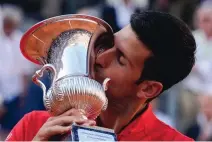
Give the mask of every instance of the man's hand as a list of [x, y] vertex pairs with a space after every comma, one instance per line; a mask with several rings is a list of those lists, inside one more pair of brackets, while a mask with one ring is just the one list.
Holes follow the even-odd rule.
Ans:
[[88, 120], [86, 116], [84, 115], [83, 111], [74, 109], [71, 109], [59, 116], [49, 118], [40, 129], [34, 138], [33, 141], [47, 141], [52, 137], [56, 135], [60, 135], [62, 136], [64, 134], [69, 133], [71, 129], [71, 125], [74, 123], [76, 123], [80, 125], [92, 126], [96, 125], [96, 122], [93, 120]]

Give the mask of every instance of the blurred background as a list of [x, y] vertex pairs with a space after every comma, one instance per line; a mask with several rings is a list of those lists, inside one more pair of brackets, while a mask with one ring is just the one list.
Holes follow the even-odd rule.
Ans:
[[[21, 54], [19, 47], [19, 43], [23, 33], [35, 23], [50, 17], [65, 14], [74, 14], [78, 13], [92, 15], [103, 19], [110, 24], [115, 32], [129, 23], [130, 16], [134, 11], [153, 10], [166, 12], [178, 17], [188, 24], [194, 35], [197, 43], [197, 53], [196, 55], [197, 61], [190, 75], [184, 80], [165, 92], [157, 99], [152, 102], [154, 112], [158, 118], [172, 126], [184, 134], [197, 140], [212, 140], [212, 53], [212, 0], [0, 0], [0, 41], [1, 45], [0, 56], [0, 141], [4, 140], [8, 133], [14, 126], [25, 114], [34, 110], [45, 110], [42, 100], [42, 90], [31, 81], [32, 76], [39, 67], [26, 60]], [[50, 82], [47, 76], [42, 79], [48, 87]]]

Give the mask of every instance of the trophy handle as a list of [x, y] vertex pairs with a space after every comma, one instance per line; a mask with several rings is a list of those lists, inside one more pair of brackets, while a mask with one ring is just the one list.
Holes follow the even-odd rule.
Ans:
[[53, 65], [49, 64], [45, 64], [41, 69], [36, 71], [32, 78], [32, 81], [36, 84], [42, 88], [43, 92], [43, 98], [45, 105], [45, 107], [49, 110], [51, 108], [50, 105], [50, 101], [48, 95], [47, 97], [46, 87], [44, 83], [37, 78], [39, 78], [43, 76], [43, 72], [46, 70], [50, 70], [53, 74], [53, 83], [52, 81], [53, 85], [56, 79], [56, 72], [57, 74], [55, 67]]
[[103, 86], [104, 91], [107, 91], [109, 82], [111, 79], [110, 78], [106, 78], [103, 82], [102, 86]]
[[[102, 86], [105, 92], [106, 91], [108, 90], [109, 82], [111, 79], [110, 78], [106, 78], [106, 80], [105, 78], [102, 84]], [[104, 112], [107, 108], [108, 104], [108, 100], [107, 99], [102, 109]]]

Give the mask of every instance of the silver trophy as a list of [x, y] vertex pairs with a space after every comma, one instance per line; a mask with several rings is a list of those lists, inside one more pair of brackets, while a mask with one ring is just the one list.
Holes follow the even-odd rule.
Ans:
[[[90, 74], [96, 57], [95, 52], [95, 46], [97, 42], [104, 42], [105, 38], [109, 42], [113, 43], [113, 32], [111, 28], [107, 23], [100, 19], [95, 17], [84, 15], [79, 15], [66, 15], [50, 18], [39, 23], [30, 28], [23, 36], [21, 42], [21, 50], [23, 55], [29, 60], [37, 64], [42, 65], [41, 69], [36, 72], [33, 77], [33, 82], [40, 86], [43, 91], [43, 97], [44, 105], [51, 115], [57, 116], [72, 108], [81, 109], [86, 112], [86, 116], [90, 119], [95, 119], [101, 112], [107, 108], [107, 99], [105, 93], [109, 79], [107, 77], [101, 84], [91, 78]], [[52, 82], [51, 86], [47, 91], [45, 86], [38, 78], [43, 76], [44, 70], [47, 70], [51, 78]]]

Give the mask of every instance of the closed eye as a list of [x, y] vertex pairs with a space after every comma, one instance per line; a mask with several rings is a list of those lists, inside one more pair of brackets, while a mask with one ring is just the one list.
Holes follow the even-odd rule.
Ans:
[[118, 49], [117, 50], [117, 57], [116, 55], [118, 63], [122, 66], [124, 66], [126, 64], [125, 60], [126, 60], [123, 53]]

